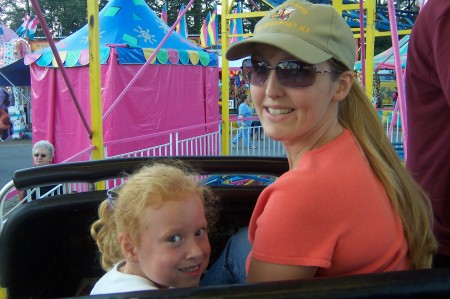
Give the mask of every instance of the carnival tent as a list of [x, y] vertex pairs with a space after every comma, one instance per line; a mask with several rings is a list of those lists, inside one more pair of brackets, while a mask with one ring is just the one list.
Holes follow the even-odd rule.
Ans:
[[5, 25], [0, 25], [0, 86], [30, 86], [30, 76], [29, 67], [25, 65], [22, 58], [25, 54], [29, 53], [29, 45], [25, 40], [18, 37], [16, 33]]
[[[103, 137], [105, 144], [109, 143], [108, 156], [150, 147], [155, 140], [141, 139], [135, 137], [217, 121], [219, 117], [218, 113], [217, 54], [208, 53], [173, 31], [154, 59], [103, 122]], [[169, 28], [150, 8], [143, 0], [110, 0], [99, 14], [102, 106], [103, 113], [109, 109], [168, 32]], [[45, 49], [40, 52], [26, 56], [26, 63], [31, 64], [31, 76], [33, 116], [33, 141], [45, 139], [51, 141], [55, 146], [55, 161], [60, 162], [79, 153], [90, 146], [88, 135], [79, 116], [50, 49]], [[82, 110], [89, 122], [90, 112], [88, 54], [88, 30], [87, 25], [70, 36], [58, 42], [56, 46]], [[121, 143], [117, 141], [133, 138], [133, 142]], [[83, 159], [88, 159], [87, 153]]]
[[[249, 58], [250, 57], [246, 57], [244, 58], [228, 62], [228, 67], [229, 65], [230, 70], [241, 70], [242, 65], [242, 61], [247, 58]], [[222, 68], [222, 56], [219, 56], [219, 67]]]
[[25, 65], [23, 59], [20, 59], [10, 64], [0, 68], [0, 86], [30, 86], [30, 73], [29, 66]]
[[[388, 69], [395, 70], [394, 53], [393, 48], [392, 47], [377, 55], [374, 58], [374, 70]], [[401, 62], [401, 66], [403, 70], [406, 66], [407, 58], [407, 54], [409, 39], [409, 35], [404, 36], [399, 42], [399, 51]], [[354, 69], [360, 72], [361, 68], [361, 61], [356, 61]]]
[[16, 33], [11, 29], [5, 25], [1, 24], [0, 25], [0, 43], [8, 42], [12, 40], [13, 39], [17, 39], [18, 37]]

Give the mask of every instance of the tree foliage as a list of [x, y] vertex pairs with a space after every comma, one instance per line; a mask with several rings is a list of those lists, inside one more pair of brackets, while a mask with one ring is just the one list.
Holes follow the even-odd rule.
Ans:
[[[47, 24], [54, 37], [63, 37], [68, 36], [78, 30], [87, 23], [87, 1], [93, 0], [39, 0], [38, 2], [44, 15]], [[0, 0], [0, 23], [9, 26], [12, 30], [17, 30], [22, 23], [25, 12], [34, 17], [35, 13], [30, 0]], [[221, 4], [221, 0], [196, 0], [186, 14], [189, 34], [199, 34], [202, 24], [208, 13], [213, 11], [214, 7]], [[160, 15], [164, 2], [167, 4], [168, 24], [170, 26], [176, 21], [181, 4], [187, 5], [190, 0], [145, 0], [158, 16]], [[235, 3], [240, 3], [244, 11], [254, 11], [258, 9], [265, 11], [270, 8], [265, 1], [261, 0], [245, 1], [247, 0], [235, 0]], [[251, 18], [243, 20], [244, 32], [251, 32], [259, 19]], [[395, 3], [397, 7], [403, 9], [413, 9], [415, 0], [402, 0]], [[38, 26], [36, 37], [44, 37], [42, 26]], [[387, 0], [376, 0], [377, 6], [387, 6]], [[98, 0], [100, 10], [107, 4], [108, 0]], [[219, 14], [219, 26], [221, 25]]]
[[[48, 27], [53, 36], [67, 36], [78, 30], [87, 23], [87, 0], [39, 0], [38, 3], [46, 21]], [[23, 22], [26, 13], [33, 18], [36, 14], [30, 0], [18, 0], [14, 1], [8, 0], [0, 0], [0, 22], [8, 26], [13, 30], [17, 30]], [[44, 36], [42, 29], [42, 26], [38, 26], [36, 36]], [[100, 0], [99, 2], [102, 8], [107, 2], [107, 0]]]
[[[75, 32], [87, 23], [87, 0], [39, 0], [38, 2], [48, 26], [54, 37], [59, 36], [67, 36]], [[30, 0], [18, 0], [14, 1], [8, 0], [0, 0], [0, 22], [16, 31], [23, 22], [23, 18], [26, 13], [32, 16], [36, 15], [32, 6]], [[196, 0], [187, 13], [188, 32], [199, 33], [203, 21], [208, 11], [212, 11], [216, 4], [220, 4], [220, 0], [213, 1], [201, 0]], [[177, 18], [181, 4], [188, 4], [190, 0], [174, 0], [172, 1], [166, 1], [168, 16], [168, 24], [172, 25]], [[160, 16], [164, 1], [159, 1], [145, 0], [154, 11]], [[106, 5], [109, 0], [98, 0], [100, 9]], [[39, 25], [35, 36], [43, 36], [43, 31]]]
[[[87, 23], [87, 0], [39, 0], [38, 2], [50, 31], [54, 37], [65, 37], [75, 32]], [[23, 22], [23, 18], [26, 13], [32, 17], [36, 15], [30, 0], [0, 0], [0, 23], [6, 25], [16, 31]], [[213, 11], [216, 5], [220, 5], [222, 0], [196, 0], [186, 14], [189, 34], [199, 34], [202, 24], [208, 13]], [[168, 16], [168, 26], [172, 25], [177, 19], [181, 4], [187, 5], [190, 0], [173, 0], [169, 1], [157, 0], [145, 0], [148, 5], [152, 8], [157, 15], [160, 15], [164, 2], [166, 3]], [[250, 33], [258, 19], [249, 19], [244, 21], [244, 31]], [[255, 11], [255, 7], [248, 1], [239, 0], [234, 3], [240, 2], [243, 8], [249, 11]], [[263, 0], [254, 0], [253, 2], [262, 10], [267, 10], [269, 6]], [[42, 26], [38, 26], [36, 36], [44, 37]], [[106, 5], [109, 0], [98, 0], [100, 9]], [[219, 17], [219, 27], [220, 25], [220, 15]]]

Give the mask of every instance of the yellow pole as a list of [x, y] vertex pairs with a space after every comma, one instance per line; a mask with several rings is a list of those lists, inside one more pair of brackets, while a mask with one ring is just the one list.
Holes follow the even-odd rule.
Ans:
[[[88, 14], [88, 29], [89, 51], [89, 66], [90, 88], [91, 117], [92, 127], [92, 145], [95, 147], [92, 154], [92, 160], [98, 160], [103, 159], [104, 156], [103, 151], [103, 138], [102, 115], [101, 83], [100, 62], [99, 22], [98, 12], [99, 10], [98, 1], [87, 0]], [[98, 190], [105, 188], [104, 182], [96, 184]]]
[[222, 122], [223, 120], [222, 129], [222, 151], [223, 155], [229, 155], [230, 139], [230, 132], [229, 109], [229, 67], [228, 60], [225, 59], [225, 55], [228, 45], [228, 34], [229, 28], [228, 17], [228, 0], [222, 0], [221, 34], [222, 54], [222, 98], [221, 102]]
[[367, 21], [366, 26], [366, 69], [366, 81], [365, 83], [366, 93], [370, 100], [372, 99], [373, 91], [373, 77], [374, 67], [373, 63], [374, 55], [375, 33], [375, 19], [376, 13], [374, 0], [366, 0], [365, 6], [367, 15], [366, 16]]

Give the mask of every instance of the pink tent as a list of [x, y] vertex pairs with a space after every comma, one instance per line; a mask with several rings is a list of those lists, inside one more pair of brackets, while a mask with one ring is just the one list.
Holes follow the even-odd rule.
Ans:
[[18, 38], [17, 34], [12, 30], [6, 26], [2, 24], [0, 24], [0, 43], [12, 41], [10, 40]]
[[[378, 70], [383, 69], [389, 69], [394, 70], [395, 68], [394, 55], [394, 51], [392, 47], [380, 53], [373, 58], [374, 62], [374, 69]], [[405, 35], [399, 42], [399, 53], [401, 61], [400, 64], [403, 70], [406, 66], [407, 60], [407, 54], [409, 39], [409, 35]], [[357, 61], [355, 64], [355, 70], [361, 70], [361, 61]]]
[[[108, 147], [109, 156], [153, 146], [165, 141], [163, 137], [119, 144], [114, 141], [170, 130], [207, 123], [219, 120], [218, 93], [218, 71], [216, 54], [209, 53], [173, 32], [156, 57], [122, 99], [103, 123], [104, 143], [115, 144]], [[144, 1], [111, 0], [99, 14], [100, 24], [100, 43], [102, 94], [103, 114], [109, 109], [143, 64], [164, 37], [169, 28], [148, 6]], [[60, 162], [88, 148], [91, 142], [60, 72], [54, 65], [52, 52], [47, 49], [39, 53], [32, 54], [25, 59], [31, 64], [31, 72], [33, 127], [33, 142], [45, 139], [55, 144], [55, 162]], [[90, 112], [87, 26], [56, 44], [83, 112], [90, 124]], [[187, 137], [204, 134], [209, 130], [218, 130], [216, 126], [187, 133]], [[88, 153], [82, 159], [89, 159]]]

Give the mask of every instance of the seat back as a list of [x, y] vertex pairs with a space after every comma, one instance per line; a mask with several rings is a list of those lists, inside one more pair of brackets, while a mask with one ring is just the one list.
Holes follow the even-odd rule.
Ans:
[[12, 214], [6, 223], [0, 236], [0, 285], [8, 290], [8, 298], [45, 298], [71, 296], [75, 295], [80, 282], [84, 278], [101, 276], [103, 272], [99, 266], [97, 246], [90, 235], [89, 228], [92, 223], [97, 217], [97, 207], [106, 194], [103, 190], [84, 194], [70, 194], [31, 202], [24, 205]]
[[[105, 199], [106, 191], [93, 191], [87, 192], [59, 195], [27, 203], [16, 210], [7, 220], [0, 235], [0, 286], [8, 289], [8, 298], [48, 298], [76, 296], [87, 281], [87, 288], [81, 295], [89, 292], [89, 283], [101, 277], [104, 273], [100, 266], [99, 251], [90, 234], [90, 226], [98, 217], [98, 206]], [[216, 185], [211, 187], [219, 199], [217, 226], [210, 238], [212, 250], [211, 264], [220, 253], [229, 237], [241, 227], [247, 225], [257, 199], [264, 186], [230, 186]], [[90, 183], [103, 179], [120, 176], [123, 169], [129, 171], [147, 161], [130, 160], [113, 160], [90, 163], [78, 163], [74, 165], [59, 165], [48, 169], [45, 173], [49, 179], [45, 180], [35, 172], [43, 172], [37, 168], [18, 173], [15, 179], [21, 187], [25, 188], [55, 181], [61, 183], [69, 178], [73, 180], [74, 177], [83, 178]], [[198, 160], [194, 161], [205, 174], [210, 174], [213, 168], [216, 173], [228, 167], [220, 167], [220, 161], [213, 159], [211, 164]], [[234, 162], [234, 169], [241, 169], [246, 173], [251, 173], [251, 164]], [[281, 174], [285, 166], [284, 162], [280, 162], [283, 167], [261, 172], [277, 176]]]
[[[105, 197], [105, 191], [92, 192], [62, 195], [28, 203], [19, 208], [7, 221], [0, 236], [0, 285], [8, 289], [8, 298], [46, 298], [76, 296], [84, 282], [94, 282], [105, 273], [100, 266], [100, 254], [96, 245], [90, 234], [90, 226], [97, 218], [98, 206]], [[224, 247], [229, 237], [240, 228], [248, 224], [256, 200], [263, 187], [239, 188], [222, 188], [212, 187], [220, 199], [216, 228], [210, 236], [212, 250], [211, 257], [211, 263], [215, 260]]]

